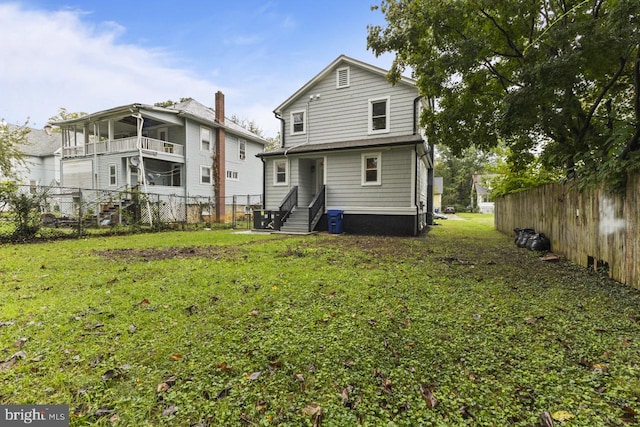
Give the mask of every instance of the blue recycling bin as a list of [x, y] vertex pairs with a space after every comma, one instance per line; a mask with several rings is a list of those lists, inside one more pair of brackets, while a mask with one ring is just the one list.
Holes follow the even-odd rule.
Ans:
[[327, 210], [328, 232], [331, 234], [341, 234], [343, 231], [343, 210]]

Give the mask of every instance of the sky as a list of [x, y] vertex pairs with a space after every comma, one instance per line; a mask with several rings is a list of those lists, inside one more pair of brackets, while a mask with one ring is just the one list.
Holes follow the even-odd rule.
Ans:
[[393, 55], [387, 54], [377, 57], [366, 48], [367, 25], [386, 25], [380, 10], [372, 11], [370, 6], [379, 4], [379, 0], [238, 0], [232, 1], [204, 0], [91, 0], [48, 1], [44, 0], [0, 1], [0, 117], [13, 124], [22, 124], [28, 119], [32, 128], [40, 128], [63, 107], [68, 111], [91, 113], [133, 103], [146, 104], [189, 97], [209, 106], [214, 106], [214, 93], [219, 90], [225, 94], [225, 115], [254, 121], [267, 137], [275, 137], [281, 123], [273, 116], [273, 110], [341, 54], [387, 69], [391, 66]]

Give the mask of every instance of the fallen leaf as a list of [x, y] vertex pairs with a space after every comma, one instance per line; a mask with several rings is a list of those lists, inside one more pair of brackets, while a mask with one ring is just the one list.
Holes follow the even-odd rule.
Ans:
[[39, 355], [29, 360], [32, 362], [40, 362], [45, 359], [45, 356], [43, 355]]
[[475, 420], [475, 416], [467, 406], [461, 406], [459, 409], [460, 414], [461, 414], [464, 419], [468, 419], [470, 418]]
[[428, 408], [433, 408], [438, 405], [439, 401], [438, 400], [434, 395], [433, 393], [434, 389], [434, 386], [430, 385], [431, 386], [425, 386], [424, 384], [420, 384], [419, 388], [422, 396], [426, 403]]
[[304, 378], [303, 374], [295, 374], [294, 377], [297, 381], [304, 382], [305, 382], [305, 378]]
[[388, 394], [392, 394], [392, 382], [390, 379], [386, 379], [381, 387], [384, 392]]
[[170, 405], [170, 406], [164, 409], [163, 408], [162, 415], [165, 416], [170, 416], [177, 412], [177, 407], [174, 405]]
[[256, 403], [256, 410], [259, 412], [264, 414], [266, 411], [266, 407], [267, 403], [264, 401], [259, 401], [257, 402]]
[[217, 396], [213, 399], [216, 401], [224, 398], [229, 396], [232, 390], [231, 386], [223, 389], [216, 395]]
[[350, 407], [349, 399], [349, 395], [353, 389], [353, 385], [349, 385], [341, 391], [342, 404], [346, 407]]
[[258, 311], [260, 310], [252, 310], [249, 314], [254, 317], [258, 316], [260, 312]]
[[562, 410], [552, 413], [551, 415], [554, 420], [562, 422], [575, 418], [575, 415], [574, 415], [567, 411]]
[[119, 417], [116, 413], [109, 418], [109, 422], [113, 424], [119, 421]]
[[146, 298], [145, 298], [141, 301], [140, 301], [139, 305], [144, 306], [146, 306], [150, 304], [149, 300]]
[[164, 382], [158, 384], [156, 391], [158, 393], [167, 392], [165, 391], [169, 390], [170, 386], [168, 383]]
[[271, 361], [268, 363], [268, 367], [269, 371], [273, 372], [274, 371], [281, 368], [282, 366], [282, 362], [278, 361]]
[[257, 380], [261, 375], [261, 371], [257, 371], [250, 374], [247, 374], [246, 378], [249, 380]]
[[128, 328], [129, 333], [133, 334], [134, 333], [136, 332], [137, 328], [134, 324], [130, 324]]
[[111, 407], [105, 406], [103, 406], [94, 412], [94, 416], [96, 417], [100, 417], [107, 416], [115, 414], [116, 410]]
[[173, 361], [178, 361], [182, 359], [183, 357], [183, 355], [179, 353], [176, 353], [172, 355], [171, 358]]
[[323, 409], [318, 404], [314, 403], [309, 403], [303, 410], [303, 415], [310, 416], [314, 427], [320, 427], [324, 413]]
[[14, 342], [13, 347], [16, 348], [20, 349], [23, 348], [28, 339], [29, 338], [22, 337]]
[[630, 407], [626, 405], [622, 407], [623, 414], [621, 418], [623, 422], [627, 423], [631, 423], [636, 421], [636, 417], [637, 413], [635, 410]]
[[356, 362], [352, 359], [351, 359], [344, 361], [343, 364], [345, 367], [349, 368], [354, 366]]
[[102, 381], [106, 381], [105, 382], [118, 376], [118, 372], [117, 371], [113, 369], [108, 369], [101, 377]]
[[553, 427], [554, 425], [553, 420], [550, 413], [547, 411], [545, 411], [540, 414], [540, 421], [543, 427]]
[[224, 372], [233, 370], [232, 369], [232, 367], [227, 365], [226, 361], [221, 363], [214, 366], [218, 369], [219, 369]]

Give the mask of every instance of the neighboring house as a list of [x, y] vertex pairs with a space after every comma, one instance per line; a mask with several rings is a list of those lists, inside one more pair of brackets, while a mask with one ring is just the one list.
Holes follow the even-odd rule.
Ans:
[[217, 220], [223, 220], [225, 205], [231, 203], [230, 196], [234, 194], [260, 194], [262, 189], [261, 161], [255, 157], [268, 142], [257, 135], [226, 119], [224, 115], [224, 95], [217, 91], [215, 99], [215, 110], [191, 99], [165, 107], [140, 104], [130, 104], [94, 113], [75, 119], [53, 123], [61, 128], [62, 136], [61, 186], [105, 190], [121, 190], [135, 188], [152, 194], [211, 198], [215, 200]]
[[[62, 139], [60, 133], [51, 133], [48, 128], [47, 131], [35, 129], [31, 129], [27, 136], [28, 144], [19, 144], [18, 147], [23, 155], [23, 163], [21, 164], [14, 162], [14, 168], [16, 177], [15, 181], [19, 184], [35, 186], [56, 186], [60, 181], [60, 163]], [[20, 127], [14, 125], [8, 124], [9, 130], [14, 130]], [[0, 173], [0, 180], [5, 179]]]
[[491, 196], [491, 179], [496, 176], [492, 174], [482, 175], [476, 173], [472, 177], [471, 206], [475, 212], [493, 214], [494, 212], [494, 202]]
[[404, 77], [394, 86], [386, 78], [387, 71], [343, 55], [339, 57], [275, 109], [274, 113], [282, 124], [282, 145], [279, 149], [258, 154], [265, 161], [264, 176], [265, 219], [253, 223], [258, 227], [271, 227], [285, 231], [308, 231], [327, 229], [327, 211], [337, 217], [339, 213], [330, 211], [342, 211], [341, 230], [348, 233], [363, 234], [418, 235], [430, 222], [432, 209], [433, 149], [425, 141], [418, 127], [418, 119], [422, 103], [414, 80]]
[[442, 212], [442, 205], [443, 183], [443, 177], [433, 177], [433, 206], [434, 212]]

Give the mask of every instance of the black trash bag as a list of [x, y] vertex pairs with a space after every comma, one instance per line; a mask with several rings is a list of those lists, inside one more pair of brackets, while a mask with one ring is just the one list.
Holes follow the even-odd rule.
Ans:
[[515, 228], [514, 230], [515, 234], [514, 240], [514, 244], [517, 244], [518, 240], [519, 239], [523, 229], [519, 228]]
[[523, 228], [520, 234], [520, 237], [517, 239], [516, 244], [518, 247], [523, 248], [527, 247], [527, 244], [530, 238], [535, 234], [535, 230], [528, 228], [524, 229]]
[[537, 233], [530, 237], [527, 243], [527, 248], [533, 251], [546, 251], [550, 250], [550, 240], [542, 233]]

